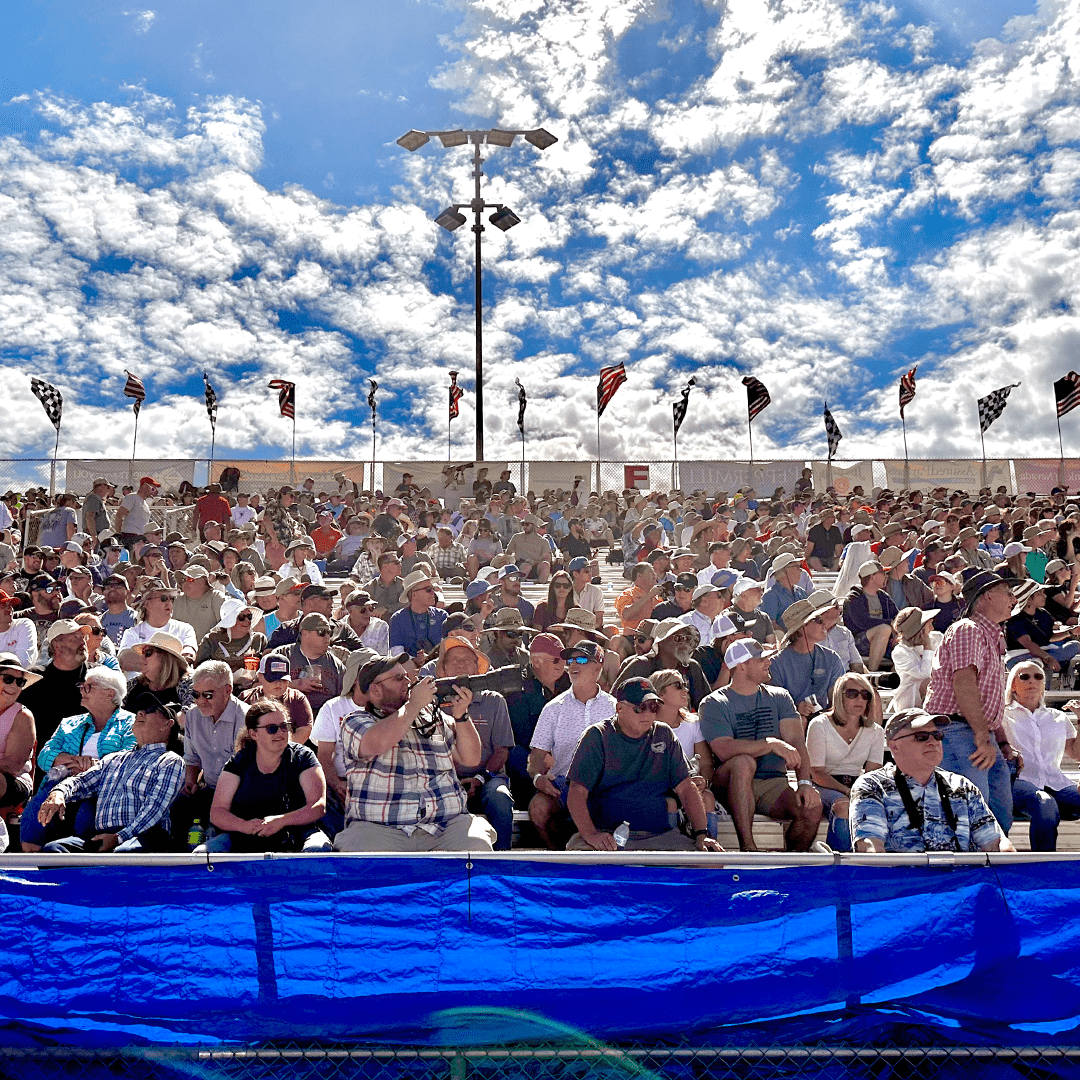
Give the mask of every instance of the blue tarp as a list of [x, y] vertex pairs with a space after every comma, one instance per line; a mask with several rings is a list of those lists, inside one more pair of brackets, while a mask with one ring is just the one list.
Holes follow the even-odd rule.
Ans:
[[[171, 866], [103, 865], [3, 871], [0, 880], [0, 1007], [4, 1014], [0, 1043], [43, 1041], [82, 1045], [264, 1042], [285, 1039], [414, 1045], [515, 1037], [508, 1015], [536, 1014], [603, 1040], [696, 1039], [708, 1044], [833, 1039], [868, 1043], [922, 1025], [948, 1041], [1019, 1045], [1076, 1043], [1080, 1032], [1080, 900], [1076, 862], [943, 868], [843, 866], [745, 869], [434, 859], [311, 858]], [[442, 1018], [453, 1009], [468, 1009], [468, 1028]], [[535, 1025], [522, 1019], [522, 1036], [535, 1036]], [[498, 1014], [487, 1032], [482, 1017]]]

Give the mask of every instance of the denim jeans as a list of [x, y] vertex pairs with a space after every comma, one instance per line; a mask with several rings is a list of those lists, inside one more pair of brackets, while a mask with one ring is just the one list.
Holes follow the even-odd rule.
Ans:
[[[233, 850], [232, 834], [225, 832], [217, 832], [204, 842], [193, 849], [195, 853], [227, 853]], [[327, 852], [332, 850], [332, 845], [329, 837], [320, 828], [313, 828], [305, 837], [299, 850], [306, 852]], [[289, 847], [281, 850], [294, 850]]]
[[966, 777], [976, 785], [1004, 833], [1008, 834], [1013, 822], [1013, 799], [1009, 770], [999, 747], [994, 743], [995, 759], [989, 769], [977, 769], [970, 760], [970, 756], [975, 750], [974, 734], [967, 723], [953, 719], [949, 725], [942, 729], [944, 735], [942, 768]]
[[511, 850], [514, 806], [507, 776], [496, 774], [488, 779], [478, 793], [470, 802], [477, 807], [476, 811], [483, 814], [496, 832], [495, 850]]
[[847, 815], [837, 815], [833, 809], [835, 803], [849, 797], [837, 790], [815, 786], [821, 798], [824, 812], [828, 815], [828, 828], [826, 842], [834, 851], [843, 852], [850, 852], [852, 848], [850, 825]]
[[1030, 819], [1030, 850], [1035, 851], [1056, 851], [1058, 826], [1062, 816], [1069, 818], [1080, 817], [1080, 791], [1072, 787], [1057, 790], [1036, 788], [1030, 781], [1018, 779], [1013, 782], [1013, 798], [1015, 810]]
[[20, 841], [42, 847], [47, 843], [73, 833], [80, 836], [92, 835], [96, 809], [96, 799], [92, 798], [79, 802], [66, 804], [64, 818], [56, 816], [46, 825], [41, 825], [38, 819], [38, 813], [43, 802], [60, 781], [45, 779], [38, 790], [27, 803], [22, 814], [20, 828]]

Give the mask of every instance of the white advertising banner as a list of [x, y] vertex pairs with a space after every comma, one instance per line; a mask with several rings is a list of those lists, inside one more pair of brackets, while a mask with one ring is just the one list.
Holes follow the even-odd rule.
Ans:
[[733, 492], [751, 485], [761, 496], [770, 496], [777, 487], [783, 487], [790, 495], [805, 463], [801, 461], [755, 461], [752, 465], [747, 461], [714, 462], [708, 461], [680, 461], [678, 466], [681, 488], [685, 492], [703, 489], [709, 494], [721, 491]]
[[[528, 489], [539, 497], [548, 489], [561, 489], [567, 492], [572, 490], [576, 479], [580, 477], [579, 494], [587, 495], [592, 485], [593, 461], [537, 461], [527, 463]], [[520, 461], [513, 468], [512, 479], [517, 483], [517, 478], [520, 471]]]
[[823, 490], [831, 483], [839, 497], [847, 497], [856, 486], [862, 486], [865, 495], [869, 499], [873, 486], [873, 464], [872, 460], [850, 461], [834, 461], [830, 464], [826, 461], [817, 460], [811, 463], [815, 490]]
[[511, 481], [517, 484], [520, 470], [514, 468], [514, 464], [503, 461], [481, 462], [460, 462], [407, 461], [383, 463], [383, 490], [388, 493], [393, 492], [401, 482], [405, 473], [411, 473], [411, 482], [421, 488], [429, 487], [433, 496], [443, 500], [449, 505], [456, 507], [462, 497], [473, 498], [473, 482], [478, 478], [481, 469], [486, 469], [486, 479], [493, 483], [498, 480], [501, 471], [511, 468]]
[[[907, 474], [909, 488], [919, 488], [925, 491], [942, 485], [950, 490], [961, 490], [974, 494], [983, 486], [995, 488], [1001, 484], [1011, 488], [1011, 479], [1008, 460], [991, 459], [986, 462], [986, 484], [982, 479], [982, 464], [981, 460], [949, 459], [909, 460]], [[884, 461], [888, 486], [895, 491], [904, 487], [904, 463], [902, 459]]]
[[104, 477], [117, 486], [118, 491], [126, 484], [137, 486], [139, 479], [144, 476], [150, 476], [161, 483], [163, 492], [176, 492], [181, 482], [194, 483], [195, 460], [190, 459], [68, 459], [66, 465], [65, 490], [81, 496], [90, 493], [93, 479]]

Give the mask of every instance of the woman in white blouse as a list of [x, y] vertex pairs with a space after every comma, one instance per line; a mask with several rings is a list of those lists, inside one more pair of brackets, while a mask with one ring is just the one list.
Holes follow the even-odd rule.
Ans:
[[893, 696], [888, 709], [890, 714], [914, 707], [922, 708], [929, 681], [934, 657], [942, 635], [935, 633], [932, 624], [938, 610], [923, 611], [915, 607], [904, 607], [894, 619], [893, 627], [900, 639], [894, 647], [892, 658], [895, 672], [900, 678], [900, 683]]
[[1017, 750], [1019, 768], [1012, 785], [1014, 809], [1030, 818], [1030, 850], [1035, 851], [1056, 851], [1058, 825], [1062, 818], [1080, 818], [1080, 791], [1061, 769], [1062, 759], [1066, 751], [1072, 759], [1080, 758], [1080, 739], [1076, 725], [1080, 701], [1071, 701], [1064, 712], [1044, 705], [1045, 671], [1037, 661], [1023, 661], [1010, 671], [1006, 688], [1005, 729], [1009, 744]]
[[862, 772], [880, 768], [883, 763], [885, 744], [880, 697], [867, 678], [859, 673], [848, 673], [838, 678], [833, 687], [831, 709], [810, 720], [806, 741], [812, 779], [828, 815], [827, 845], [838, 851], [851, 851], [851, 839], [848, 818], [850, 788]]

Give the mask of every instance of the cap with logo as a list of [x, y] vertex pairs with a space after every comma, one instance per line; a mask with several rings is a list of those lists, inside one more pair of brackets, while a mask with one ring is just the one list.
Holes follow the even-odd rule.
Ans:
[[291, 681], [291, 671], [288, 659], [280, 654], [266, 654], [260, 660], [258, 672], [267, 682]]
[[724, 664], [730, 670], [748, 661], [769, 658], [776, 655], [776, 649], [764, 646], [753, 638], [736, 640], [727, 647], [724, 654]]
[[617, 702], [623, 702], [636, 706], [640, 706], [650, 701], [662, 702], [662, 698], [656, 693], [648, 679], [642, 678], [630, 678], [612, 691]]

